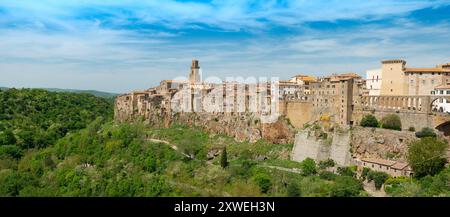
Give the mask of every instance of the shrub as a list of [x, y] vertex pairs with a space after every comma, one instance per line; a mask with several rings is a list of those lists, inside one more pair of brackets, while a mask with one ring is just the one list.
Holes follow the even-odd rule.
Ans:
[[434, 175], [438, 173], [443, 170], [447, 161], [446, 156], [446, 151], [448, 147], [447, 143], [432, 137], [425, 137], [411, 143], [408, 149], [408, 162], [412, 169], [416, 177], [423, 177], [427, 175]]
[[409, 126], [408, 131], [413, 132], [415, 132], [415, 128], [414, 127], [410, 127]]
[[325, 169], [330, 167], [334, 167], [336, 165], [334, 160], [330, 159], [325, 160], [321, 161], [320, 161], [318, 165], [320, 169]]
[[368, 182], [369, 181], [374, 181], [375, 186], [377, 190], [381, 189], [382, 186], [389, 177], [389, 175], [387, 173], [375, 171], [369, 171], [367, 175]]
[[362, 118], [360, 125], [364, 127], [378, 127], [378, 121], [375, 116], [374, 116], [370, 114], [366, 115]]
[[338, 168], [337, 169], [337, 173], [341, 175], [342, 176], [344, 176], [355, 177], [356, 173], [355, 174], [355, 169], [352, 167], [340, 167]]
[[386, 193], [391, 194], [392, 194], [397, 191], [398, 191], [398, 189], [402, 188], [402, 184], [403, 185], [406, 183], [410, 182], [409, 178], [400, 176], [402, 177], [397, 177], [395, 178], [391, 177], [386, 180], [385, 183], [385, 188]]
[[332, 172], [328, 171], [322, 171], [319, 173], [319, 177], [322, 179], [331, 181], [336, 179], [337, 175]]
[[402, 127], [400, 118], [398, 115], [392, 114], [388, 114], [390, 115], [386, 115], [381, 121], [381, 124], [382, 128], [387, 129], [397, 130], [401, 130]]
[[339, 176], [338, 178], [337, 176], [335, 183], [332, 188], [331, 191], [331, 195], [329, 196], [336, 197], [351, 197], [358, 196], [363, 189], [363, 184], [358, 180], [354, 178], [346, 176]]
[[270, 189], [272, 185], [272, 184], [271, 180], [269, 176], [263, 173], [258, 173], [260, 174], [255, 175], [253, 179], [254, 179], [255, 183], [259, 186], [261, 192], [263, 193], [267, 193]]
[[415, 133], [416, 137], [420, 138], [429, 137], [435, 137], [437, 136], [433, 129], [426, 127], [424, 128], [420, 131]]
[[370, 169], [365, 167], [364, 166], [362, 173], [361, 172], [361, 177], [362, 181], [366, 180], [367, 176], [370, 171]]
[[314, 160], [310, 158], [306, 158], [301, 164], [302, 174], [306, 176], [312, 175], [317, 173], [317, 171], [316, 164]]

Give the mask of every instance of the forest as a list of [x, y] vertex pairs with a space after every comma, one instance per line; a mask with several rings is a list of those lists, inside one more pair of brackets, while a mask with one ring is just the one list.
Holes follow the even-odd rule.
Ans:
[[200, 128], [175, 125], [168, 128], [157, 128], [138, 122], [132, 124], [117, 123], [112, 120], [113, 112], [113, 100], [87, 94], [71, 93], [57, 93], [34, 89], [9, 89], [0, 91], [0, 192], [0, 196], [38, 197], [49, 196], [104, 196], [111, 197], [204, 196], [271, 196], [312, 197], [346, 197], [371, 196], [363, 189], [363, 181], [368, 180], [384, 185], [387, 193], [392, 196], [449, 196], [450, 168], [445, 168], [434, 175], [417, 178], [393, 178], [368, 170], [363, 177], [357, 176], [355, 167], [342, 167], [333, 172], [329, 169], [336, 166], [332, 160], [317, 162], [309, 158], [300, 163], [288, 160], [292, 144], [272, 144], [261, 140], [255, 143], [239, 142], [224, 135], [207, 133]]

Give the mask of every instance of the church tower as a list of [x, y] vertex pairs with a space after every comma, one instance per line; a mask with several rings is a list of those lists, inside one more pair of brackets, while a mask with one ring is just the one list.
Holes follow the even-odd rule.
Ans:
[[194, 59], [192, 62], [191, 69], [189, 76], [189, 82], [192, 83], [199, 83], [201, 80], [200, 74], [199, 69], [200, 71], [199, 62], [199, 61]]

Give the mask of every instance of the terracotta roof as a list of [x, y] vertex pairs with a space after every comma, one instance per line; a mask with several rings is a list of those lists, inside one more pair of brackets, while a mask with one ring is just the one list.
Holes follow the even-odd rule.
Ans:
[[450, 70], [449, 69], [437, 68], [405, 68], [404, 72], [414, 73], [425, 72], [450, 72]]
[[336, 76], [343, 77], [349, 77], [356, 78], [361, 77], [361, 76], [355, 73], [345, 73], [343, 74], [339, 74]]
[[307, 75], [297, 75], [292, 77], [295, 78], [299, 80], [306, 81], [316, 81], [317, 79], [315, 77]]
[[398, 162], [396, 163], [395, 164], [391, 166], [391, 168], [399, 170], [402, 170], [408, 167], [408, 165], [409, 164], [405, 163]]
[[361, 161], [372, 163], [383, 165], [390, 166], [394, 165], [396, 162], [394, 161], [382, 159], [374, 158], [364, 158], [360, 160], [363, 160]]

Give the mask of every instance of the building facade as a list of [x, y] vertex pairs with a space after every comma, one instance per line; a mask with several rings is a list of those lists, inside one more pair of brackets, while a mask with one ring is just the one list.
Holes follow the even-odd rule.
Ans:
[[[450, 100], [443, 98], [439, 98], [433, 102], [432, 105], [432, 110], [434, 111], [450, 113]], [[450, 96], [450, 84], [446, 84], [444, 85], [440, 85], [434, 88], [433, 92], [432, 90], [431, 93], [432, 95], [441, 96]]]
[[371, 70], [367, 70], [366, 73], [366, 88], [368, 91], [368, 95], [375, 96], [377, 96], [381, 94], [382, 74], [382, 70], [380, 69], [375, 69]]
[[402, 96], [407, 95], [411, 96], [430, 95], [436, 86], [445, 84], [450, 81], [450, 65], [449, 63], [436, 66], [435, 68], [406, 68], [406, 61], [402, 60], [386, 60], [382, 61], [381, 76], [382, 78], [380, 95]]

